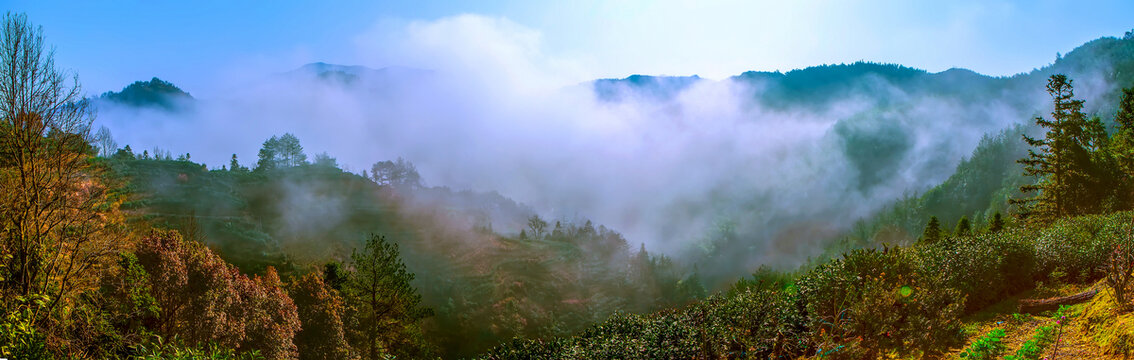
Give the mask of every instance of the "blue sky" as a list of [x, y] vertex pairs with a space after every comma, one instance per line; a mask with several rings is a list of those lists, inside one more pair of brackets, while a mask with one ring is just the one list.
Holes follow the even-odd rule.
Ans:
[[[1119, 36], [1134, 28], [1134, 2], [1130, 1], [802, 1], [617, 1], [585, 0], [554, 2], [528, 1], [106, 1], [5, 0], [7, 10], [26, 13], [33, 23], [43, 26], [48, 42], [56, 46], [58, 65], [78, 72], [87, 92], [99, 93], [155, 76], [171, 81], [196, 94], [218, 90], [216, 83], [239, 73], [268, 73], [285, 71], [315, 61], [383, 67], [393, 65], [416, 67], [437, 66], [425, 55], [398, 43], [410, 29], [421, 28], [465, 14], [488, 19], [496, 36], [522, 42], [518, 52], [545, 65], [539, 68], [571, 69], [557, 79], [572, 81], [635, 74], [699, 75], [718, 79], [749, 70], [787, 70], [814, 65], [862, 60], [898, 63], [937, 72], [960, 66], [991, 75], [1012, 75], [1051, 63], [1057, 52], [1067, 52], [1086, 41], [1103, 36]], [[429, 39], [441, 39], [433, 46], [480, 48], [480, 41], [458, 25], [438, 28]]]

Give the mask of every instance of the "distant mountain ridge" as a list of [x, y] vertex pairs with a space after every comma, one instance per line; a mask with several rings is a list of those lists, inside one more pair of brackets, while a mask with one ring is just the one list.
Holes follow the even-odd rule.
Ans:
[[[761, 85], [759, 97], [765, 104], [773, 106], [806, 106], [829, 101], [881, 81], [909, 92], [969, 97], [1000, 89], [1032, 88], [1052, 74], [1064, 73], [1073, 78], [1088, 71], [1107, 67], [1108, 81], [1119, 83], [1134, 83], [1134, 39], [1128, 34], [1122, 38], [1105, 37], [1087, 42], [1046, 66], [1006, 77], [993, 77], [962, 68], [954, 68], [935, 73], [902, 65], [861, 61], [848, 64], [826, 64], [783, 72], [748, 71], [729, 78], [744, 83]], [[604, 101], [625, 101], [628, 96], [654, 100], [668, 100], [695, 84], [709, 80], [696, 76], [663, 76], [635, 74], [621, 79], [597, 79], [589, 82], [597, 97]], [[395, 66], [376, 69], [359, 65], [343, 65], [315, 61], [281, 74], [290, 77], [312, 76], [318, 79], [353, 84], [365, 79], [367, 84], [374, 85], [392, 81], [404, 81], [435, 74], [429, 70]], [[100, 97], [131, 106], [156, 106], [168, 109], [173, 107], [171, 99], [193, 97], [174, 85], [155, 77], [149, 81], [138, 81], [117, 92], [105, 93]]]
[[304, 65], [294, 70], [280, 74], [285, 77], [313, 77], [320, 80], [337, 82], [350, 85], [351, 84], [364, 83], [370, 85], [380, 85], [386, 83], [418, 79], [433, 73], [432, 71], [407, 67], [393, 66], [376, 69], [359, 65], [341, 65], [322, 62], [317, 62]]
[[[785, 72], [748, 71], [728, 79], [750, 85], [759, 91], [753, 95], [766, 105], [776, 107], [815, 106], [881, 83], [909, 93], [955, 96], [963, 100], [1005, 91], [1042, 88], [1049, 76], [1061, 72], [1074, 79], [1101, 72], [1106, 82], [1120, 84], [1134, 84], [1134, 36], [1128, 33], [1123, 38], [1105, 37], [1087, 42], [1055, 60], [1052, 64], [1007, 77], [993, 77], [962, 68], [954, 68], [936, 73], [901, 65], [861, 61], [848, 64], [834, 64], [814, 66]], [[597, 98], [606, 101], [621, 101], [630, 95], [653, 99], [668, 99], [699, 82], [712, 81], [695, 76], [660, 76], [632, 75], [622, 79], [601, 79], [591, 82]], [[1116, 94], [1108, 93], [1098, 95], [1109, 97]]]

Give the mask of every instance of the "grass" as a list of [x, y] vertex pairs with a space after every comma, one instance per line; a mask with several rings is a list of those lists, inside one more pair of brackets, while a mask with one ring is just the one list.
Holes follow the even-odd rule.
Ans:
[[[1065, 307], [1058, 311], [1050, 311], [1038, 314], [1015, 313], [1018, 299], [1070, 295], [1089, 288], [1092, 284], [1067, 284], [1043, 290], [1042, 294], [1033, 289], [1015, 295], [964, 318], [963, 333], [970, 339], [965, 348], [953, 350], [952, 355], [943, 358], [978, 359], [998, 359], [1027, 360], [1036, 360], [1051, 356], [1055, 346], [1059, 347], [1058, 359], [1108, 359], [1125, 353], [1112, 351], [1108, 355], [1098, 356], [1105, 347], [1096, 341], [1092, 341], [1086, 328], [1088, 321], [1074, 319], [1084, 319], [1092, 307], [1113, 307], [1113, 299], [1100, 297], [1105, 293], [1101, 291], [1092, 302]], [[1122, 316], [1131, 327], [1121, 331], [1134, 335], [1134, 315], [1127, 314]], [[995, 342], [990, 335], [997, 330], [1003, 330], [1004, 334]], [[1100, 312], [1098, 321], [1107, 316], [1114, 317], [1113, 312]], [[1106, 325], [1110, 333], [1115, 333], [1114, 322]], [[1066, 321], [1061, 328], [1055, 322], [1064, 316]], [[989, 349], [1001, 349], [998, 353]]]
[[991, 360], [997, 358], [1006, 351], [1004, 340], [1006, 333], [1003, 328], [996, 328], [987, 333], [987, 334], [971, 343], [969, 347], [964, 350], [960, 355], [961, 359], [984, 360]]
[[1120, 312], [1112, 295], [1107, 291], [1100, 291], [1093, 300], [1082, 309], [1085, 320], [1084, 327], [1091, 341], [1110, 355], [1123, 356], [1134, 355], [1134, 312]]

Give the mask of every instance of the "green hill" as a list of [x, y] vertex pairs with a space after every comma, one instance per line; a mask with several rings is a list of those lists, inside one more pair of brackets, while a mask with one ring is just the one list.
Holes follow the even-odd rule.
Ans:
[[190, 105], [194, 99], [190, 94], [182, 90], [173, 84], [155, 77], [148, 81], [137, 81], [127, 86], [118, 92], [107, 92], [102, 94], [99, 99], [119, 104], [136, 107], [149, 107], [162, 109], [170, 111], [178, 110]]

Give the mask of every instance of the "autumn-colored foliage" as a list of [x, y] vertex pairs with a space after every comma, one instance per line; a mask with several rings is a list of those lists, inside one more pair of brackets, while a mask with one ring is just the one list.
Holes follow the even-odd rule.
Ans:
[[90, 110], [83, 101], [79, 85], [67, 81], [68, 75], [54, 69], [53, 54], [44, 46], [42, 31], [27, 22], [26, 16], [9, 14], [3, 17], [0, 32], [0, 98], [0, 241], [0, 299], [43, 297], [45, 301], [29, 310], [35, 323], [42, 324], [73, 301], [76, 295], [94, 285], [92, 273], [111, 259], [122, 242], [118, 237], [118, 198], [106, 184], [92, 158], [93, 152], [89, 147]]
[[342, 299], [338, 292], [326, 284], [321, 276], [316, 273], [308, 273], [292, 282], [287, 288], [297, 307], [299, 319], [302, 324], [302, 329], [296, 333], [294, 341], [299, 351], [299, 358], [305, 360], [314, 360], [349, 359], [351, 354], [344, 330], [343, 314], [346, 309]]
[[297, 356], [297, 349], [292, 339], [300, 327], [296, 306], [282, 288], [282, 283], [274, 269], [270, 269], [262, 276], [248, 278], [201, 243], [183, 240], [178, 233], [170, 231], [155, 231], [142, 240], [136, 251], [139, 261], [150, 276], [153, 295], [161, 309], [156, 331], [171, 336], [176, 335], [190, 343], [215, 342], [223, 346], [241, 349], [257, 349], [268, 358], [291, 358]]

